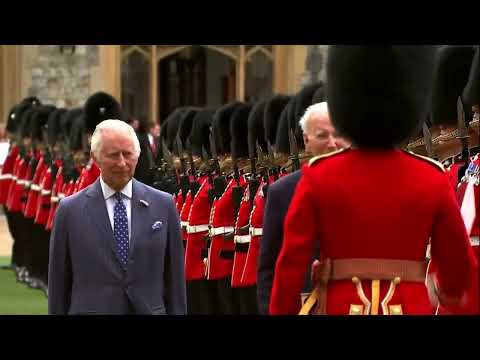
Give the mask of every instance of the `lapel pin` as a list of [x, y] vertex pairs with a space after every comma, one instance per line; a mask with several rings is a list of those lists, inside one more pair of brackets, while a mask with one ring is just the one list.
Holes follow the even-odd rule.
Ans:
[[156, 230], [160, 229], [163, 224], [162, 221], [156, 221], [152, 226], [152, 230]]

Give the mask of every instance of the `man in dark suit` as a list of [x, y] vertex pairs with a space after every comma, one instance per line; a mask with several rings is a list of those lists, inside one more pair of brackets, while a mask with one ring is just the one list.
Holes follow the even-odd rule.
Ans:
[[[283, 226], [286, 214], [297, 185], [302, 174], [300, 169], [287, 176], [281, 178], [269, 186], [264, 216], [263, 230], [258, 267], [257, 284], [257, 292], [260, 314], [268, 314], [269, 305], [276, 261], [282, 245], [283, 237]], [[317, 155], [331, 152], [347, 145], [344, 141], [338, 137], [330, 121], [326, 102], [311, 105], [300, 120], [306, 152]], [[305, 284], [305, 292], [309, 291], [312, 287], [307, 277]]]
[[93, 184], [76, 194], [61, 200], [57, 212], [51, 238], [49, 273], [49, 314], [186, 314], [186, 297], [183, 258], [183, 247], [180, 234], [180, 222], [173, 199], [169, 194], [153, 189], [132, 178], [140, 151], [140, 145], [132, 127], [120, 120], [105, 120], [97, 126], [92, 137], [91, 148], [92, 154], [101, 171], [101, 175]]

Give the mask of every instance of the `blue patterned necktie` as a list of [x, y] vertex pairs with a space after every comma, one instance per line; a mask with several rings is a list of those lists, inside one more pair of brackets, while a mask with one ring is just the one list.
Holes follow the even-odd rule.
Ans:
[[122, 194], [117, 192], [114, 196], [116, 200], [114, 208], [114, 237], [116, 244], [118, 254], [121, 261], [124, 266], [126, 266], [128, 262], [129, 246], [129, 241], [128, 220], [127, 216], [126, 207], [122, 200]]

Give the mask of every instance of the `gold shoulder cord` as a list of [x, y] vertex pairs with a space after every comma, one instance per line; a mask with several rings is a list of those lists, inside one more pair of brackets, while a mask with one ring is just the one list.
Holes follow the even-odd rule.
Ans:
[[316, 156], [310, 159], [308, 166], [310, 167], [315, 164], [318, 160], [328, 158], [334, 155], [336, 155], [346, 151], [350, 149], [351, 148], [341, 148], [343, 149], [336, 150], [334, 151], [329, 153]]
[[439, 162], [435, 160], [428, 157], [417, 154], [410, 151], [404, 150], [403, 149], [404, 153], [405, 153], [416, 158], [426, 161], [433, 165], [439, 169], [443, 172], [447, 172], [446, 171], [443, 165]]

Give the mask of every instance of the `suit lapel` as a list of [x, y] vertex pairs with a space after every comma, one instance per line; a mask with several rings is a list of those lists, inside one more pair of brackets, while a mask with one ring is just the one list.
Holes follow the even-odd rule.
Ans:
[[86, 192], [88, 199], [86, 206], [86, 214], [95, 225], [99, 231], [100, 237], [106, 239], [107, 246], [109, 247], [120, 265], [121, 263], [117, 251], [113, 233], [104, 197], [99, 179], [97, 179], [93, 186], [89, 187]]

